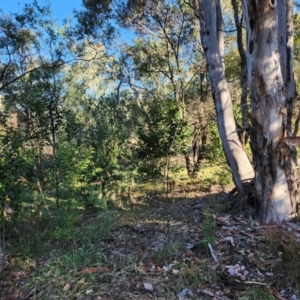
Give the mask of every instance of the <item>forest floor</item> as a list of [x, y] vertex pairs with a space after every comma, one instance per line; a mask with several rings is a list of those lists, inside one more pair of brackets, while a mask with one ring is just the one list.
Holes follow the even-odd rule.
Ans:
[[5, 271], [0, 287], [2, 300], [57, 299], [99, 300], [156, 299], [220, 299], [290, 299], [297, 300], [300, 296], [300, 223], [287, 223], [280, 226], [265, 226], [253, 221], [246, 210], [233, 212], [228, 209], [230, 203], [222, 203], [221, 199], [224, 194], [223, 188], [218, 185], [212, 185], [205, 191], [199, 191], [199, 184], [195, 182], [188, 184], [179, 184], [168, 194], [164, 193], [162, 184], [157, 184], [146, 190], [140, 189], [134, 202], [122, 209], [109, 209], [105, 211], [91, 211], [76, 215], [77, 221], [72, 231], [65, 235], [63, 231], [56, 231], [55, 238], [45, 231], [43, 236], [34, 230], [35, 226], [41, 231], [44, 225], [36, 225], [36, 220], [27, 225], [25, 220], [23, 225], [24, 235], [15, 240], [8, 240]]

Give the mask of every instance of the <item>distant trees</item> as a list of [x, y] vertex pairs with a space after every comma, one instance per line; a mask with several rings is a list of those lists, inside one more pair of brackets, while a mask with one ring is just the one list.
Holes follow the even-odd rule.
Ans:
[[[130, 79], [129, 86], [146, 105], [150, 95], [154, 99], [161, 101], [165, 99], [173, 99], [180, 110], [181, 122], [189, 124], [190, 130], [190, 143], [181, 143], [186, 145], [181, 150], [185, 157], [187, 170], [190, 177], [196, 177], [204, 158], [208, 158], [206, 147], [211, 148], [211, 144], [218, 148], [209, 130], [215, 128], [214, 121], [215, 115], [209, 92], [209, 87], [206, 78], [206, 67], [200, 42], [197, 34], [198, 26], [191, 12], [191, 8], [185, 3], [174, 1], [165, 1], [161, 2], [153, 1], [127, 1], [118, 7], [117, 19], [122, 26], [135, 32], [137, 36], [134, 40], [133, 44], [124, 48], [126, 55], [126, 65]], [[139, 86], [135, 86], [135, 82], [143, 83]], [[181, 136], [174, 136], [175, 141]]]

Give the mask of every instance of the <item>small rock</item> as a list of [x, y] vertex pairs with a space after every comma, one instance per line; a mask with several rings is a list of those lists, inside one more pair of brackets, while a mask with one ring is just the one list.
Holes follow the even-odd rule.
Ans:
[[180, 298], [178, 299], [182, 299], [184, 297], [189, 296], [193, 296], [193, 294], [191, 290], [187, 288], [183, 289], [177, 296]]
[[149, 291], [153, 291], [154, 289], [153, 290], [153, 285], [150, 283], [144, 283], [144, 288]]
[[91, 289], [89, 290], [88, 290], [84, 293], [87, 295], [91, 295], [93, 292], [93, 290]]

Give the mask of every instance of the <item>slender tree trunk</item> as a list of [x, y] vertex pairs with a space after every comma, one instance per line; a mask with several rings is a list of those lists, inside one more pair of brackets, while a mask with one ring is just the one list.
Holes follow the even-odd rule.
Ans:
[[237, 134], [235, 121], [232, 107], [232, 103], [225, 76], [224, 57], [224, 47], [223, 24], [221, 9], [219, 0], [194, 0], [194, 4], [195, 14], [199, 17], [201, 30], [200, 30], [202, 46], [205, 52], [211, 87], [216, 109], [218, 127], [224, 150], [227, 160], [232, 172], [234, 181], [237, 188], [240, 192], [244, 192], [243, 182], [252, 180], [254, 177], [254, 170], [245, 152]]
[[273, 1], [269, 0], [243, 0], [243, 7], [245, 18], [247, 34], [247, 52], [248, 76], [251, 98], [251, 120], [252, 124], [251, 135], [251, 144], [255, 168], [255, 196], [259, 205], [258, 213], [260, 218], [268, 223], [272, 221], [277, 222], [288, 219], [293, 216], [299, 196], [298, 187], [298, 168], [296, 151], [293, 145], [283, 142], [283, 138], [291, 135], [291, 124], [295, 93], [295, 87], [293, 73], [292, 0]]
[[0, 279], [1, 279], [4, 268], [4, 264], [5, 260], [4, 251], [2, 246], [0, 242]]
[[237, 0], [231, 0], [232, 8], [233, 6], [234, 20], [237, 32], [237, 46], [241, 61], [241, 71], [240, 75], [241, 87], [242, 90], [241, 95], [241, 105], [242, 119], [243, 123], [242, 126], [244, 130], [240, 136], [241, 141], [245, 149], [247, 141], [248, 134], [246, 129], [249, 129], [248, 108], [247, 101], [248, 90], [247, 69], [247, 61], [246, 52], [244, 48], [243, 41], [242, 23], [239, 19], [239, 8]]

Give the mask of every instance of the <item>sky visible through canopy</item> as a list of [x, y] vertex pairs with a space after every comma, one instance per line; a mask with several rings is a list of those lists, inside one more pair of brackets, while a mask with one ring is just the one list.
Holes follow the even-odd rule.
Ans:
[[[62, 21], [65, 17], [73, 15], [72, 14], [72, 12], [74, 8], [78, 10], [82, 8], [82, 0], [38, 0], [38, 4], [43, 6], [46, 5], [51, 5], [51, 9], [53, 14], [53, 18], [57, 20], [58, 21]], [[25, 3], [32, 3], [32, 1], [30, 0], [0, 0], [0, 9], [5, 13], [14, 13], [21, 12], [23, 7]]]
[[[64, 18], [68, 17], [72, 17], [74, 9], [79, 10], [83, 10], [82, 0], [37, 0], [38, 4], [42, 6], [49, 5], [50, 3], [53, 18], [60, 24], [61, 24]], [[22, 7], [27, 3], [33, 3], [33, 0], [0, 0], [0, 11], [2, 10], [5, 14], [22, 12]], [[127, 30], [123, 30], [119, 28], [120, 32], [122, 33], [122, 37], [129, 43], [131, 43], [134, 37], [133, 33]]]

